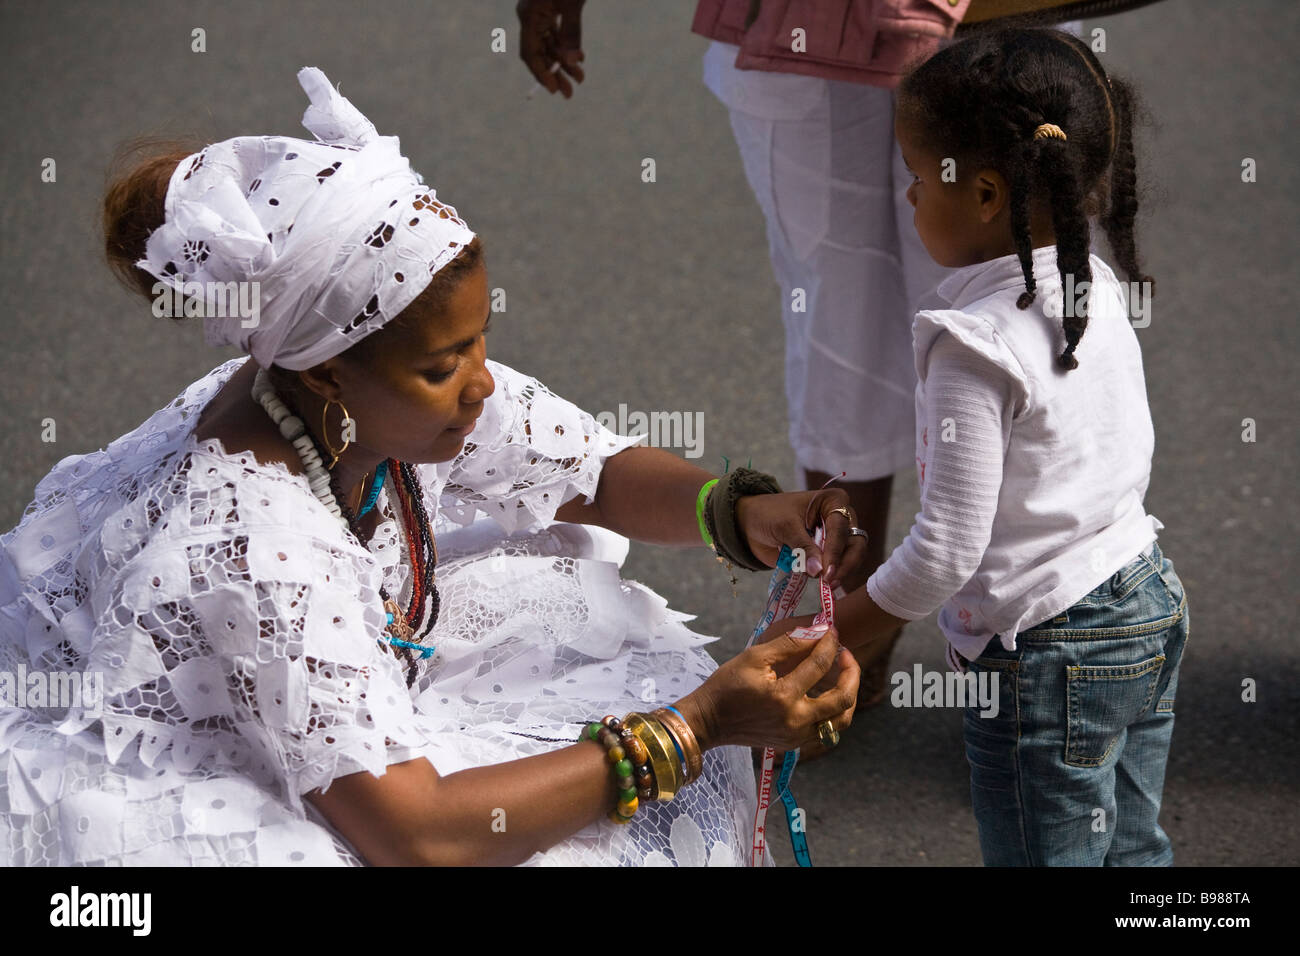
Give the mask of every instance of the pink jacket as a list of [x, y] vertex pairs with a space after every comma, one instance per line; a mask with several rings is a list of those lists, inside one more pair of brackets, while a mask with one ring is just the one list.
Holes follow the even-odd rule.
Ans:
[[[908, 68], [933, 54], [943, 39], [951, 36], [972, 0], [700, 0], [692, 25], [692, 32], [741, 47], [735, 63], [737, 68], [805, 74], [824, 78], [894, 88]], [[752, 7], [758, 10], [753, 22], [747, 24]]]

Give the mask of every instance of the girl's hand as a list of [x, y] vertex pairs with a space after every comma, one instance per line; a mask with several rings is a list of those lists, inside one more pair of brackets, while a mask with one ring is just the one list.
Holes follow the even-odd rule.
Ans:
[[542, 86], [552, 93], [560, 91], [566, 99], [572, 97], [573, 87], [564, 73], [580, 84], [584, 78], [584, 72], [579, 64], [585, 57], [581, 47], [581, 11], [585, 0], [519, 0], [516, 11], [520, 21], [520, 56], [529, 70]]
[[[819, 641], [801, 640], [782, 632], [749, 648], [721, 666], [703, 685], [676, 705], [692, 728], [704, 749], [721, 745], [770, 746], [778, 750], [793, 750], [818, 740], [817, 723], [830, 719], [835, 729], [842, 732], [851, 724], [861, 672], [851, 653], [839, 646], [837, 633], [833, 627]], [[820, 685], [824, 686], [834, 680], [819, 696], [809, 696]], [[787, 620], [780, 625], [796, 626]]]
[[[828, 586], [836, 587], [847, 577], [867, 567], [866, 537], [850, 535], [851, 522], [840, 509], [850, 510], [848, 494], [840, 488], [829, 488], [824, 490], [747, 496], [739, 499], [736, 509], [737, 523], [753, 554], [769, 566], [774, 567], [782, 545], [804, 549], [806, 571], [815, 578], [825, 574]], [[813, 542], [812, 534], [818, 523], [825, 524], [826, 535], [821, 549]]]
[[[754, 646], [771, 642], [801, 627], [812, 627], [816, 615], [809, 614], [788, 617], [776, 622], [754, 640]], [[840, 658], [836, 658], [836, 662], [822, 679], [812, 688], [811, 695], [817, 696], [836, 685], [841, 673]], [[803, 643], [814, 643], [805, 639]]]
[[773, 623], [760, 635], [754, 640], [754, 646], [758, 646], [772, 641], [799, 627], [811, 627], [816, 615], [810, 614], [787, 617]]

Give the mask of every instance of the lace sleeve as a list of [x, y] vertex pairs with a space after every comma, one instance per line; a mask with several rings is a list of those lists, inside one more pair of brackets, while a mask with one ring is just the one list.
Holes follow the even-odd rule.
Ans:
[[497, 362], [487, 363], [497, 385], [477, 425], [453, 464], [442, 493], [441, 511], [460, 525], [469, 525], [479, 511], [493, 518], [509, 534], [526, 527], [540, 527], [553, 522], [557, 508], [581, 494], [589, 504], [594, 498], [605, 459], [640, 441], [640, 436], [619, 436], [600, 424], [591, 415], [553, 393], [542, 383]]
[[323, 527], [314, 534], [305, 515], [296, 528], [251, 513], [240, 527], [213, 528], [151, 543], [126, 563], [109, 588], [89, 666], [105, 673], [104, 735], [113, 761], [140, 733], [140, 755], [149, 766], [166, 757], [183, 772], [207, 762], [238, 767], [255, 778], [273, 778], [296, 806], [302, 793], [327, 786], [335, 778], [364, 770], [382, 776], [388, 764], [407, 759], [428, 740], [417, 722], [398, 661], [376, 640], [385, 625], [375, 560], [354, 542]]

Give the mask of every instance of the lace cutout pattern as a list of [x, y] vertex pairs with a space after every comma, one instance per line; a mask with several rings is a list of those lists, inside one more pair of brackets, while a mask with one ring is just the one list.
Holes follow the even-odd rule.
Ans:
[[[356, 864], [361, 862], [301, 796], [356, 771], [383, 774], [389, 764], [424, 755], [441, 773], [528, 756], [558, 746], [532, 737], [572, 738], [584, 719], [678, 697], [705, 679], [715, 666], [681, 616], [646, 588], [620, 579], [618, 536], [551, 522], [560, 503], [595, 491], [603, 460], [636, 440], [616, 437], [534, 380], [493, 362], [497, 389], [461, 455], [453, 462], [417, 467], [439, 538], [443, 614], [431, 638], [437, 648], [412, 689], [384, 643], [379, 585], [409, 601], [409, 575], [386, 490], [379, 495], [380, 522], [367, 548], [327, 513], [299, 474], [192, 434], [199, 411], [244, 360], [219, 365], [139, 427], [97, 452], [65, 458], [42, 480], [19, 525], [0, 539], [0, 672], [80, 679], [102, 675], [102, 701], [0, 709], [0, 864]], [[529, 863], [731, 863], [743, 861], [754, 788], [746, 750], [726, 748], [708, 754], [706, 778], [668, 805], [647, 807], [632, 827], [591, 826]]]

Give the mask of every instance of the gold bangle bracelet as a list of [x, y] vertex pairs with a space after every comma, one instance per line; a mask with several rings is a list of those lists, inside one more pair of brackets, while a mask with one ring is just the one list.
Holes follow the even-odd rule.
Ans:
[[622, 722], [647, 748], [655, 780], [654, 800], [671, 800], [681, 789], [684, 783], [682, 767], [676, 756], [676, 750], [666, 730], [655, 720], [641, 713], [629, 713]]
[[702, 753], [697, 739], [688, 724], [674, 713], [663, 707], [654, 711], [651, 716], [660, 721], [677, 740], [681, 747], [685, 759], [686, 771], [685, 784], [689, 785], [700, 778], [702, 771]]

